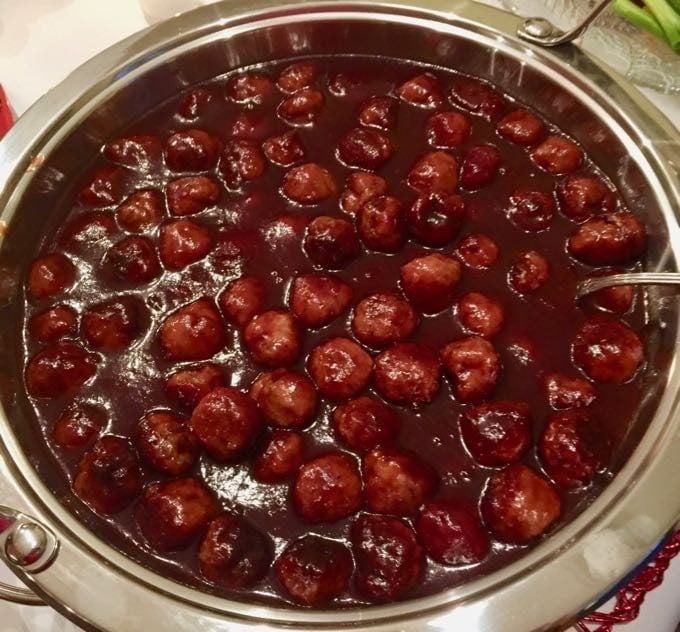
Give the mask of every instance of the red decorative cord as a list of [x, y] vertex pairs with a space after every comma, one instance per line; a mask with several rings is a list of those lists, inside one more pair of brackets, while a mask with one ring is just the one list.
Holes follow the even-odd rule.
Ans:
[[677, 531], [668, 541], [650, 563], [643, 569], [623, 588], [617, 593], [615, 606], [612, 611], [608, 613], [595, 612], [590, 614], [574, 626], [581, 632], [612, 632], [615, 625], [631, 622], [637, 618], [647, 593], [656, 588], [661, 584], [672, 559], [680, 553], [680, 531]]

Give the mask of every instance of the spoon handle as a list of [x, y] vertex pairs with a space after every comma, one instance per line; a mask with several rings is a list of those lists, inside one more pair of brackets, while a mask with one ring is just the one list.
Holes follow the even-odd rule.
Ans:
[[577, 296], [583, 296], [605, 288], [623, 285], [680, 285], [680, 273], [661, 272], [657, 273], [646, 272], [642, 273], [624, 273], [607, 276], [590, 278], [580, 282], [577, 288]]

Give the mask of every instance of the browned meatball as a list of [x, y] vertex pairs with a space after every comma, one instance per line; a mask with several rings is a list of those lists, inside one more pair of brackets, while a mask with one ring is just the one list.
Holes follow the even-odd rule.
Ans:
[[110, 161], [120, 166], [141, 170], [146, 169], [155, 161], [160, 158], [162, 151], [162, 145], [159, 139], [153, 135], [145, 134], [140, 134], [118, 138], [106, 144], [103, 150], [104, 156]]
[[642, 343], [636, 333], [621, 321], [611, 317], [600, 315], [588, 318], [578, 331], [572, 346], [572, 356], [576, 365], [592, 380], [617, 384], [621, 384], [631, 380], [644, 360], [644, 349]]
[[80, 252], [98, 243], [109, 239], [116, 231], [116, 225], [113, 215], [107, 211], [90, 211], [81, 213], [68, 223], [60, 235], [59, 242], [66, 250], [73, 252]]
[[558, 184], [556, 191], [562, 213], [569, 218], [577, 222], [581, 222], [590, 218], [595, 214], [601, 212], [613, 212], [616, 207], [616, 196], [600, 179], [590, 176], [570, 176]]
[[[595, 307], [601, 310], [617, 314], [624, 314], [631, 309], [635, 298], [636, 291], [632, 285], [619, 285], [601, 289], [591, 294], [590, 299]], [[598, 277], [607, 276], [623, 272], [623, 270], [609, 269], [603, 270], [596, 270], [588, 276], [593, 277]]]
[[501, 115], [506, 107], [505, 101], [502, 95], [495, 90], [488, 84], [472, 77], [460, 76], [453, 80], [450, 95], [452, 102], [460, 106], [474, 114], [487, 119], [491, 119]]
[[516, 227], [525, 232], [541, 232], [551, 227], [556, 211], [555, 204], [552, 196], [539, 191], [521, 189], [514, 191], [510, 197], [506, 212], [507, 217]]
[[204, 88], [192, 88], [185, 93], [179, 104], [177, 111], [180, 116], [187, 120], [194, 120], [198, 118], [208, 110], [208, 105], [216, 100], [212, 92]]
[[357, 214], [364, 205], [371, 199], [377, 196], [385, 194], [387, 190], [387, 183], [383, 178], [373, 173], [362, 171], [358, 171], [352, 173], [348, 176], [345, 189], [340, 198], [340, 206], [342, 210], [352, 215]]
[[198, 553], [199, 567], [202, 575], [212, 583], [230, 588], [249, 588], [262, 579], [268, 571], [273, 559], [272, 544], [269, 538], [240, 516], [229, 513], [221, 513], [208, 524], [207, 531], [200, 545]]
[[239, 189], [244, 185], [262, 176], [266, 167], [265, 158], [259, 146], [255, 141], [248, 139], [235, 139], [226, 143], [220, 159], [219, 170], [228, 188], [234, 190]]
[[424, 73], [406, 81], [396, 89], [396, 93], [399, 98], [409, 104], [425, 108], [437, 108], [443, 101], [443, 94], [439, 79], [431, 73]]
[[356, 128], [346, 133], [339, 141], [337, 152], [338, 158], [347, 166], [374, 170], [380, 167], [388, 161], [394, 152], [392, 144], [387, 136], [373, 129]]
[[276, 94], [274, 83], [269, 77], [261, 73], [247, 73], [232, 77], [226, 82], [225, 91], [228, 99], [236, 103], [247, 105], [257, 105], [264, 102]]
[[152, 548], [161, 552], [166, 552], [184, 549], [194, 540], [204, 533], [210, 520], [218, 514], [219, 508], [213, 493], [198, 479], [189, 477], [177, 479], [166, 482], [157, 482], [149, 484], [145, 489], [142, 497], [135, 508], [135, 520], [141, 533]]
[[313, 122], [323, 107], [325, 99], [322, 92], [315, 88], [310, 87], [306, 87], [299, 90], [281, 102], [277, 108], [277, 112], [280, 117], [292, 125], [307, 125]]
[[166, 393], [173, 402], [180, 407], [192, 410], [204, 396], [214, 389], [226, 385], [225, 375], [219, 367], [213, 364], [207, 364], [197, 368], [180, 370], [169, 377], [165, 386]]
[[511, 288], [520, 294], [528, 294], [538, 290], [548, 282], [550, 274], [550, 267], [548, 262], [542, 255], [535, 251], [526, 251], [518, 255], [508, 273], [508, 283]]
[[453, 148], [465, 142], [470, 136], [472, 127], [469, 118], [459, 112], [452, 111], [435, 114], [429, 117], [426, 124], [426, 135], [430, 144], [438, 148]]
[[299, 433], [285, 430], [274, 430], [265, 439], [259, 448], [252, 462], [252, 470], [254, 478], [260, 482], [267, 483], [278, 483], [293, 477], [303, 463], [305, 448], [303, 436]]
[[105, 258], [105, 266], [114, 279], [126, 283], [137, 285], [148, 283], [161, 274], [161, 266], [157, 252], [151, 240], [146, 237], [136, 236], [129, 236], [119, 241], [110, 248]]
[[316, 204], [337, 195], [337, 186], [332, 176], [326, 169], [315, 163], [307, 163], [290, 169], [283, 178], [282, 190], [283, 194], [290, 199], [300, 204]]
[[49, 345], [34, 355], [28, 363], [25, 373], [25, 379], [28, 392], [35, 397], [52, 399], [68, 393], [73, 393], [96, 373], [96, 357], [90, 354], [80, 345], [69, 341], [64, 341]]
[[553, 409], [558, 410], [579, 408], [588, 406], [596, 400], [596, 391], [594, 386], [587, 381], [577, 377], [571, 377], [558, 373], [552, 373], [545, 376], [543, 383], [545, 393], [549, 404]]
[[511, 543], [524, 544], [543, 534], [561, 516], [562, 504], [559, 496], [550, 483], [530, 468], [522, 464], [515, 463], [492, 475], [488, 481], [481, 504], [482, 515], [486, 524], [500, 540]]
[[219, 313], [211, 301], [203, 298], [182, 307], [167, 317], [159, 329], [159, 342], [164, 358], [171, 361], [197, 360], [206, 359], [218, 353], [226, 343], [226, 333]]
[[253, 317], [244, 329], [243, 336], [244, 343], [253, 356], [256, 362], [273, 367], [290, 365], [295, 362], [301, 352], [301, 335], [299, 327], [295, 319], [288, 311], [267, 311]]
[[347, 590], [353, 569], [352, 556], [346, 547], [339, 542], [311, 534], [303, 536], [286, 547], [274, 564], [274, 570], [279, 581], [290, 596], [297, 602], [306, 606], [320, 606], [331, 601]]
[[418, 196], [406, 213], [409, 230], [414, 237], [422, 244], [433, 247], [443, 246], [452, 239], [459, 232], [466, 214], [466, 205], [463, 199], [456, 194], [431, 193]]
[[328, 340], [315, 347], [309, 355], [308, 364], [308, 370], [318, 389], [321, 394], [333, 400], [341, 400], [350, 398], [363, 389], [369, 382], [373, 368], [373, 361], [370, 355], [356, 343], [346, 338], [336, 337]]
[[379, 354], [375, 361], [375, 379], [376, 387], [385, 398], [395, 403], [417, 408], [430, 402], [439, 391], [441, 367], [438, 357], [428, 348], [422, 345], [413, 343], [397, 343]]
[[233, 459], [240, 456], [251, 447], [262, 429], [262, 420], [257, 405], [250, 397], [231, 387], [219, 387], [203, 397], [192, 413], [190, 424], [192, 430], [207, 453], [214, 458], [223, 461]]
[[392, 343], [401, 341], [409, 337], [415, 330], [419, 323], [419, 318], [413, 307], [409, 303], [394, 292], [382, 292], [372, 295], [359, 302], [354, 310], [352, 321], [352, 329], [356, 337], [364, 344], [371, 347], [383, 347]]
[[204, 171], [214, 168], [217, 163], [220, 149], [220, 143], [218, 139], [205, 131], [197, 129], [190, 129], [173, 134], [167, 140], [165, 146], [165, 161], [170, 170], [180, 172], [195, 172]]
[[455, 254], [465, 266], [474, 270], [482, 270], [487, 269], [493, 265], [497, 260], [499, 255], [499, 249], [495, 242], [489, 237], [483, 234], [470, 234], [463, 239], [457, 246]]
[[75, 280], [76, 274], [76, 268], [67, 257], [58, 253], [53, 253], [41, 257], [34, 260], [29, 267], [27, 281], [27, 290], [34, 299], [42, 299], [54, 296], [63, 292], [71, 286]]
[[104, 207], [116, 204], [121, 200], [125, 189], [126, 171], [118, 167], [106, 166], [96, 170], [88, 179], [85, 185], [80, 191], [78, 195], [79, 201], [87, 205], [97, 207]]
[[151, 229], [160, 224], [164, 214], [163, 203], [162, 197], [160, 192], [154, 189], [145, 189], [136, 191], [120, 204], [116, 212], [116, 216], [119, 224], [125, 231], [136, 233], [141, 233]]
[[448, 193], [454, 192], [458, 183], [458, 163], [455, 157], [444, 151], [436, 151], [426, 154], [416, 162], [408, 175], [407, 182], [410, 187], [421, 193], [441, 192]]
[[346, 265], [360, 253], [360, 247], [354, 227], [351, 223], [343, 219], [327, 216], [318, 216], [308, 224], [303, 244], [306, 253], [315, 264], [330, 269], [339, 269]]
[[336, 434], [349, 448], [361, 452], [367, 452], [379, 446], [392, 444], [396, 439], [401, 426], [400, 418], [391, 407], [371, 397], [362, 396], [339, 406], [334, 410], [331, 421]]
[[262, 146], [264, 154], [272, 163], [284, 167], [289, 167], [303, 160], [305, 155], [304, 149], [296, 131], [289, 131], [277, 136], [271, 137], [264, 141]]
[[436, 313], [452, 305], [454, 298], [454, 292], [461, 277], [461, 268], [459, 262], [451, 257], [438, 253], [434, 253], [415, 258], [402, 266], [400, 270], [401, 286], [406, 295], [415, 306], [425, 313]]
[[251, 276], [246, 276], [232, 282], [219, 296], [218, 301], [223, 314], [228, 321], [239, 327], [243, 327], [257, 314], [263, 310], [265, 303], [265, 288], [259, 279]]
[[375, 127], [385, 129], [392, 129], [396, 127], [398, 114], [398, 103], [394, 98], [387, 96], [373, 96], [362, 103], [359, 110], [358, 119], [361, 124], [368, 127]]
[[499, 122], [497, 126], [497, 130], [501, 136], [519, 145], [526, 146], [530, 146], [538, 144], [543, 138], [545, 134], [545, 126], [543, 121], [529, 111], [524, 109], [519, 109], [511, 112], [504, 116]]
[[137, 447], [141, 457], [161, 473], [173, 476], [178, 476], [184, 474], [194, 466], [199, 454], [199, 445], [195, 436], [187, 426], [184, 420], [167, 411], [159, 410], [149, 412], [140, 420], [137, 430]]
[[363, 457], [362, 467], [365, 489], [366, 505], [371, 511], [398, 515], [413, 515], [427, 498], [436, 491], [438, 484], [437, 474], [429, 465], [414, 454], [394, 448], [388, 447], [375, 449]]
[[63, 411], [55, 422], [52, 431], [52, 437], [57, 445], [63, 448], [72, 450], [84, 447], [97, 437], [108, 421], [106, 411], [100, 407], [89, 403], [71, 405]]
[[314, 417], [317, 404], [316, 391], [313, 384], [303, 375], [284, 369], [278, 369], [272, 372], [261, 374], [253, 383], [250, 390], [250, 395], [260, 408], [263, 413], [274, 425], [284, 428], [302, 427], [308, 425]]
[[282, 91], [289, 93], [293, 93], [302, 88], [312, 85], [318, 73], [318, 67], [313, 61], [302, 61], [293, 63], [282, 70], [278, 77], [277, 84]]
[[481, 293], [471, 292], [462, 297], [458, 302], [456, 308], [457, 317], [464, 329], [470, 333], [490, 338], [498, 334], [504, 325], [504, 310], [500, 303]]
[[81, 330], [83, 336], [90, 346], [100, 350], [111, 351], [121, 350], [129, 346], [133, 340], [141, 335], [146, 325], [146, 310], [138, 300], [130, 297], [121, 297], [120, 299], [107, 301], [90, 307], [82, 315]]
[[299, 470], [293, 489], [293, 501], [295, 508], [300, 515], [311, 522], [333, 522], [350, 515], [358, 510], [362, 501], [362, 481], [356, 462], [346, 454], [339, 452], [333, 452], [319, 456], [304, 464]]
[[205, 176], [190, 176], [171, 181], [168, 185], [166, 191], [168, 207], [171, 214], [177, 216], [183, 216], [198, 213], [217, 202], [220, 196], [220, 187], [214, 180]]
[[397, 252], [403, 245], [406, 239], [406, 218], [403, 206], [397, 198], [391, 196], [381, 195], [370, 199], [360, 208], [358, 218], [358, 232], [363, 242], [369, 249], [389, 253]]
[[645, 248], [646, 233], [644, 225], [632, 214], [625, 212], [619, 212], [602, 215], [591, 219], [580, 226], [574, 234], [568, 239], [568, 250], [578, 260], [591, 266], [614, 265], [625, 263], [640, 256]]
[[456, 398], [462, 402], [467, 403], [482, 399], [488, 396], [496, 385], [502, 368], [500, 357], [492, 344], [483, 338], [475, 336], [471, 336], [447, 344], [440, 352], [445, 369], [451, 378]]
[[471, 191], [480, 189], [488, 184], [493, 180], [500, 168], [502, 160], [500, 153], [496, 147], [491, 145], [480, 145], [472, 147], [466, 152], [461, 165], [460, 178], [460, 182], [463, 188]]
[[303, 325], [314, 328], [323, 327], [339, 316], [347, 309], [353, 298], [353, 291], [349, 285], [337, 277], [331, 275], [313, 274], [308, 274], [294, 278], [290, 292], [290, 306], [293, 313]]
[[51, 342], [68, 335], [75, 333], [77, 326], [77, 312], [72, 308], [65, 305], [55, 305], [55, 306], [38, 313], [31, 318], [28, 325], [29, 332], [36, 339], [42, 342]]
[[167, 268], [176, 270], [181, 269], [205, 257], [211, 250], [213, 243], [213, 239], [208, 228], [197, 222], [187, 219], [178, 219], [165, 224], [160, 228], [159, 247], [160, 257], [163, 263]]
[[141, 475], [137, 458], [127, 441], [117, 436], [107, 435], [100, 439], [83, 456], [76, 468], [73, 485], [74, 490], [78, 497], [89, 505], [96, 511], [103, 514], [113, 514], [122, 511], [140, 493], [142, 486]]
[[572, 141], [566, 138], [558, 136], [550, 136], [531, 152], [531, 156], [534, 162], [544, 170], [553, 175], [557, 175], [569, 173], [576, 171], [581, 165], [583, 161], [583, 153], [579, 147]]

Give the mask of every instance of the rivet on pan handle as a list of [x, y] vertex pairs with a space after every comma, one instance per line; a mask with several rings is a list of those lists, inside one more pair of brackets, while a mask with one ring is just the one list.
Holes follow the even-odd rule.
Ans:
[[[0, 505], [0, 557], [9, 567], [30, 575], [40, 573], [50, 566], [54, 560], [58, 551], [58, 541], [52, 531], [32, 518], [24, 514], [7, 507]], [[28, 589], [15, 587], [0, 582], [0, 600], [4, 600], [27, 605], [42, 605], [43, 601]]]

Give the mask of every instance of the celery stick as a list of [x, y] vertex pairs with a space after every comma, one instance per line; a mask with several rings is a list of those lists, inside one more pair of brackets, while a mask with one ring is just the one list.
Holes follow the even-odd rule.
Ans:
[[676, 12], [672, 6], [665, 0], [644, 0], [645, 5], [656, 19], [665, 33], [666, 39], [672, 48], [676, 53], [680, 54], [680, 13]]
[[664, 41], [668, 42], [663, 29], [654, 16], [637, 5], [630, 0], [616, 0], [613, 4], [613, 9], [619, 16], [640, 28], [646, 30]]

